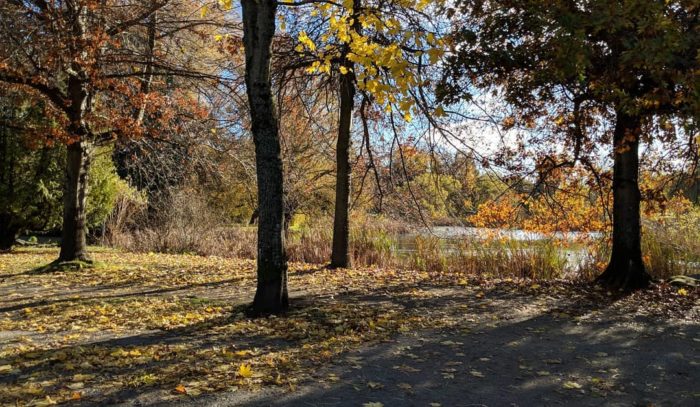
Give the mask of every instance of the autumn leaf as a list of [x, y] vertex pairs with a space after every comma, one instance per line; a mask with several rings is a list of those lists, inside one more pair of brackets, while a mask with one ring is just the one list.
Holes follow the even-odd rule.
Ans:
[[180, 384], [175, 387], [174, 392], [177, 394], [187, 394], [187, 390], [183, 384]]
[[241, 364], [239, 367], [238, 371], [238, 375], [244, 378], [248, 378], [252, 377], [252, 367], [249, 365], [245, 364]]
[[232, 0], [219, 0], [219, 4], [223, 9], [227, 11], [232, 9]]
[[563, 383], [563, 387], [566, 389], [581, 389], [582, 387], [582, 385], [576, 382], [572, 381], [568, 381]]
[[371, 381], [367, 383], [367, 386], [371, 389], [375, 390], [376, 389], [380, 389], [384, 387], [384, 385], [380, 383]]

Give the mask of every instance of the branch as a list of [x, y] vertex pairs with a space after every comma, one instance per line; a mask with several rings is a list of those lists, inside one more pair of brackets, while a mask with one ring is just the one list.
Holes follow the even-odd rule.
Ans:
[[141, 14], [132, 19], [122, 22], [113, 27], [107, 31], [108, 36], [113, 36], [122, 32], [126, 29], [150, 17], [154, 13], [168, 4], [170, 0], [160, 0], [162, 1], [155, 2], [147, 9]]

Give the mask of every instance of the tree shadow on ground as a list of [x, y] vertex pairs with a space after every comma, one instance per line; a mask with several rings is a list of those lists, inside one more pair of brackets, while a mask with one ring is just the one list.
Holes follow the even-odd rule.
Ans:
[[181, 400], [178, 405], [333, 406], [360, 406], [364, 403], [380, 402], [385, 406], [424, 406], [438, 403], [443, 406], [558, 405], [607, 406], [654, 405], [695, 406], [698, 402], [697, 379], [700, 375], [700, 355], [694, 338], [699, 338], [700, 330], [697, 324], [680, 326], [639, 321], [621, 324], [604, 320], [583, 324], [545, 314], [496, 326], [481, 326], [475, 329], [425, 330], [400, 336], [394, 341], [347, 354], [332, 365], [320, 371], [314, 381], [295, 392], [263, 391], [253, 395], [232, 393], [212, 395], [193, 400]]

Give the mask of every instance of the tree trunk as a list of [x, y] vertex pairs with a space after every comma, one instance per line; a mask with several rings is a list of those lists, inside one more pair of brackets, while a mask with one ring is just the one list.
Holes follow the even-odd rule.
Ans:
[[[90, 261], [87, 250], [86, 236], [87, 232], [86, 217], [87, 187], [88, 173], [91, 159], [92, 147], [89, 141], [90, 137], [89, 126], [86, 119], [92, 104], [92, 94], [88, 85], [90, 76], [76, 60], [71, 63], [71, 70], [67, 82], [67, 95], [70, 101], [70, 111], [68, 115], [71, 121], [69, 131], [76, 140], [67, 146], [66, 173], [63, 202], [63, 221], [61, 247], [58, 262], [73, 261]], [[75, 14], [72, 20], [72, 27], [73, 35], [77, 38], [85, 39], [89, 9], [85, 7], [79, 7], [74, 10]], [[83, 57], [87, 55], [85, 50], [78, 47], [71, 49], [71, 53]]]
[[67, 146], [66, 175], [64, 194], [64, 205], [61, 249], [58, 261], [89, 261], [86, 240], [87, 227], [86, 222], [86, 205], [88, 174], [91, 155], [91, 145], [84, 141], [77, 141]]
[[284, 216], [283, 173], [278, 125], [272, 93], [270, 70], [272, 40], [275, 32], [276, 0], [241, 0], [242, 4], [246, 61], [246, 83], [251, 115], [252, 130], [255, 146], [258, 193], [258, 204], [259, 216], [258, 221], [257, 288], [251, 312], [255, 315], [275, 314], [285, 311], [288, 307], [287, 276], [287, 262], [284, 244]]
[[639, 171], [639, 162], [638, 151], [641, 128], [640, 118], [618, 112], [614, 136], [613, 210], [613, 244], [610, 262], [605, 271], [597, 280], [611, 288], [627, 290], [647, 287], [651, 280], [645, 269], [642, 257], [641, 247], [640, 192], [638, 179]]
[[355, 88], [353, 74], [349, 72], [340, 78], [340, 111], [336, 158], [337, 172], [332, 252], [330, 267], [335, 268], [346, 268], [350, 266], [349, 245], [349, 207], [351, 171], [350, 158], [352, 116], [354, 105]]
[[[351, 171], [350, 158], [352, 116], [354, 108], [355, 86], [354, 66], [347, 56], [350, 50], [346, 44], [343, 48], [340, 65], [347, 69], [347, 73], [340, 75], [340, 106], [338, 135], [336, 153], [336, 190], [332, 250], [330, 268], [346, 268], [350, 266], [349, 243], [350, 228], [349, 223], [349, 210]], [[352, 30], [359, 33], [360, 29], [358, 15], [362, 0], [354, 0], [353, 5]]]

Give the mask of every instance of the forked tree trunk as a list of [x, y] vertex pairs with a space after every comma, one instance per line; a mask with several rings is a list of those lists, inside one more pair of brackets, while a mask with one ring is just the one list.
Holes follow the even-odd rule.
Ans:
[[[349, 216], [351, 172], [350, 157], [352, 116], [354, 107], [354, 100], [356, 92], [355, 85], [354, 65], [347, 57], [350, 51], [349, 46], [344, 45], [339, 64], [348, 70], [346, 74], [341, 73], [339, 91], [340, 100], [339, 123], [336, 153], [336, 188], [332, 250], [330, 268], [346, 268], [350, 266], [349, 239], [350, 235]], [[360, 27], [358, 16], [362, 5], [362, 0], [353, 0], [352, 30], [359, 33]]]
[[331, 268], [346, 268], [350, 266], [349, 245], [349, 206], [351, 173], [350, 156], [352, 115], [354, 107], [355, 86], [352, 71], [340, 77], [340, 110], [336, 157], [336, 165], [337, 169], [333, 237], [331, 263]]
[[64, 190], [64, 204], [61, 249], [58, 261], [89, 261], [86, 239], [87, 228], [86, 221], [86, 209], [88, 182], [88, 175], [91, 158], [91, 145], [84, 141], [77, 141], [67, 146], [66, 175]]
[[281, 313], [289, 307], [287, 287], [287, 262], [284, 244], [283, 172], [277, 119], [272, 94], [270, 70], [272, 40], [275, 32], [275, 23], [277, 2], [273, 0], [241, 0], [242, 5], [246, 62], [246, 83], [251, 115], [252, 129], [255, 147], [258, 188], [258, 204], [259, 216], [258, 221], [257, 288], [251, 312], [255, 315]]
[[605, 271], [597, 280], [611, 288], [627, 290], [647, 287], [651, 280], [645, 269], [642, 257], [641, 244], [641, 232], [640, 205], [641, 197], [638, 178], [639, 174], [639, 162], [638, 151], [641, 128], [641, 118], [618, 112], [614, 134], [613, 212], [613, 238], [611, 259]]

